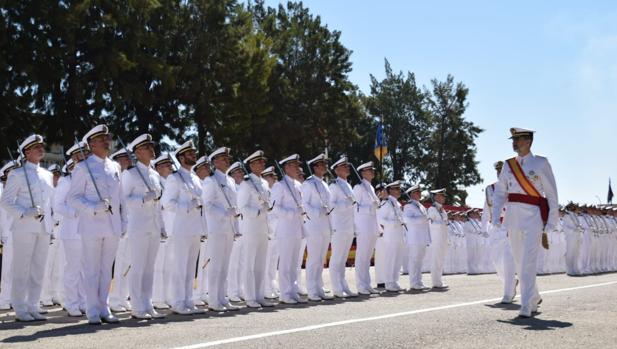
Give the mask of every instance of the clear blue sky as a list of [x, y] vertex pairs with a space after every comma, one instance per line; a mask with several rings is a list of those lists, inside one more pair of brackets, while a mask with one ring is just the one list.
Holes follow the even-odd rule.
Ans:
[[[598, 203], [597, 195], [605, 202], [609, 175], [617, 183], [617, 13], [617, 1], [511, 1], [394, 1], [308, 0], [303, 3], [331, 29], [342, 31], [343, 44], [352, 51], [353, 71], [349, 77], [365, 93], [369, 93], [370, 73], [380, 79], [384, 76], [384, 57], [389, 60], [393, 69], [414, 72], [419, 85], [429, 85], [431, 78], [444, 79], [449, 73], [470, 88], [466, 117], [485, 129], [477, 141], [479, 169], [485, 183], [469, 188], [468, 204], [481, 207], [483, 200], [483, 187], [495, 179], [492, 162], [512, 156], [508, 130], [512, 126], [535, 129], [537, 133], [532, 152], [549, 158], [556, 176], [560, 202], [565, 203], [570, 200], [588, 203]], [[266, 1], [270, 5], [276, 5], [279, 1]]]

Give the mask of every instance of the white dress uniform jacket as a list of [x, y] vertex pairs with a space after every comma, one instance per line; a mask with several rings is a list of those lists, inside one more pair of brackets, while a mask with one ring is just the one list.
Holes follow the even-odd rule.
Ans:
[[303, 215], [301, 184], [297, 181], [286, 175], [285, 175], [282, 180], [274, 184], [272, 191], [272, 201], [274, 204], [273, 212], [277, 220], [275, 231], [279, 253], [279, 276], [280, 298], [283, 302], [298, 301], [297, 286], [297, 275], [298, 257], [302, 236], [304, 235], [303, 228]]
[[202, 185], [200, 179], [193, 173], [184, 168], [180, 168], [177, 172], [167, 176], [161, 202], [164, 211], [174, 213], [173, 225], [166, 253], [171, 252], [170, 280], [172, 284], [169, 290], [172, 310], [183, 313], [194, 308], [192, 293], [195, 269], [198, 257], [200, 244], [200, 236], [204, 234], [202, 192]]
[[[521, 285], [521, 314], [527, 315], [534, 311], [540, 298], [537, 288], [536, 279], [536, 268], [542, 232], [545, 228], [542, 221], [539, 207], [530, 204], [507, 201], [508, 193], [526, 194], [520, 185], [506, 161], [495, 187], [493, 214], [492, 220], [494, 225], [499, 226], [499, 216], [505, 204], [506, 210], [504, 220], [504, 225], [509, 232], [513, 254]], [[551, 166], [546, 158], [530, 153], [523, 157], [517, 156], [516, 159], [527, 177], [532, 183], [538, 192], [547, 199], [550, 211], [546, 228], [548, 232], [559, 224], [557, 188]]]
[[61, 216], [57, 239], [62, 240], [63, 245], [65, 264], [63, 280], [64, 294], [64, 302], [63, 306], [68, 310], [77, 312], [80, 306], [85, 305], [85, 292], [83, 283], [81, 238], [78, 232], [78, 212], [68, 202], [68, 194], [71, 187], [72, 180], [72, 176], [68, 175], [59, 179], [53, 198], [53, 208], [55, 215]]
[[308, 255], [306, 263], [306, 282], [309, 298], [314, 299], [321, 298], [325, 295], [323, 291], [323, 267], [331, 237], [332, 232], [330, 218], [330, 192], [328, 187], [322, 178], [312, 176], [302, 183], [302, 195], [303, 203], [308, 215], [312, 219], [305, 221], [306, 241]]
[[230, 303], [226, 298], [226, 281], [229, 270], [230, 259], [233, 246], [234, 234], [239, 233], [237, 218], [234, 217], [233, 208], [237, 208], [237, 192], [236, 185], [232, 178], [217, 169], [212, 175], [204, 180], [204, 207], [206, 216], [208, 233], [207, 254], [211, 259], [208, 265], [207, 277], [208, 299], [208, 304], [210, 308], [220, 309]]
[[[51, 200], [53, 193], [53, 179], [51, 173], [38, 165], [25, 161], [25, 165], [10, 172], [0, 199], [0, 203], [11, 219], [12, 245], [13, 249], [11, 303], [18, 317], [37, 311], [42, 288], [42, 283], [45, 272], [45, 265], [53, 223], [51, 212]], [[23, 216], [32, 206], [33, 199], [34, 205], [40, 207], [45, 216], [42, 221], [34, 217]], [[32, 199], [29, 193], [26, 178], [27, 174], [32, 194]]]
[[[160, 243], [161, 233], [164, 229], [160, 200], [162, 193], [159, 174], [153, 169], [138, 161], [136, 165], [122, 174], [122, 186], [127, 209], [127, 233], [130, 252], [129, 254], [132, 268], [129, 277], [129, 286], [133, 311], [142, 313], [153, 310], [152, 300], [154, 273], [154, 266]], [[148, 192], [154, 192], [154, 200], [145, 200]]]
[[241, 271], [243, 275], [244, 294], [247, 301], [265, 302], [265, 285], [266, 263], [269, 231], [268, 220], [268, 214], [270, 206], [269, 198], [270, 192], [267, 181], [252, 173], [239, 185], [238, 192], [238, 206], [239, 210], [242, 215], [242, 224], [240, 224], [240, 233], [242, 234], [244, 255], [240, 258], [244, 258], [243, 266], [245, 270]]

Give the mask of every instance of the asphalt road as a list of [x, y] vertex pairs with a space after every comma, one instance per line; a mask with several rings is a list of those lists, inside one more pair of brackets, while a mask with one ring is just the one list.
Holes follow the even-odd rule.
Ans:
[[[222, 314], [211, 312], [196, 316], [171, 315], [162, 320], [142, 321], [130, 319], [128, 313], [119, 315], [123, 322], [119, 325], [88, 326], [84, 318], [69, 318], [58, 307], [50, 308], [49, 321], [31, 324], [15, 323], [11, 312], [0, 312], [0, 348], [133, 348], [199, 348], [211, 346], [234, 348], [403, 348], [528, 348], [532, 346], [548, 348], [613, 348], [617, 347], [617, 272], [600, 275], [573, 278], [563, 274], [538, 277], [543, 299], [539, 314], [533, 319], [517, 319], [519, 305], [500, 305], [500, 283], [495, 275], [460, 275], [446, 276], [445, 280], [451, 287], [446, 291], [387, 293], [373, 296], [254, 310], [248, 309]], [[408, 286], [408, 278], [402, 277], [402, 286]], [[353, 279], [353, 272], [348, 271], [348, 277]], [[425, 273], [425, 284], [429, 281]]]

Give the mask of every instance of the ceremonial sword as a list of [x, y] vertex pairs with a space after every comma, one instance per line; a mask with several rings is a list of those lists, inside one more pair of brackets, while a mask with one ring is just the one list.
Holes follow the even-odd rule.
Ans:
[[93, 183], [95, 190], [100, 201], [107, 205], [107, 207], [106, 211], [113, 215], [112, 207], [108, 199], [103, 199], [103, 198], [99, 190], [98, 186], [91, 170], [84, 152], [77, 138], [78, 137], [75, 137], [75, 141], [78, 146], [81, 155], [83, 156], [84, 160], [83, 160], [86, 166], [86, 168]]
[[[24, 173], [28, 190], [31, 203], [32, 207], [33, 208], [37, 209], [37, 216], [35, 216], [39, 221], [43, 221], [44, 215], [40, 212], [40, 208], [36, 206], [34, 201], [30, 183], [26, 168], [25, 162], [22, 166]], [[7, 147], [7, 150], [11, 159], [14, 163], [16, 163], [12, 155], [11, 151]], [[18, 145], [18, 152], [19, 150], [19, 143]], [[24, 160], [25, 158], [25, 154], [23, 154], [24, 156]]]

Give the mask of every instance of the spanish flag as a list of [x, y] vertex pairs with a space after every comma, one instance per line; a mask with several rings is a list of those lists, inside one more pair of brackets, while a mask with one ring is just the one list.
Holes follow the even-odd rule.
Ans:
[[387, 143], [386, 142], [385, 138], [383, 125], [383, 121], [380, 121], [379, 125], [378, 125], [375, 143], [374, 152], [375, 157], [381, 162], [385, 157], [388, 153]]

